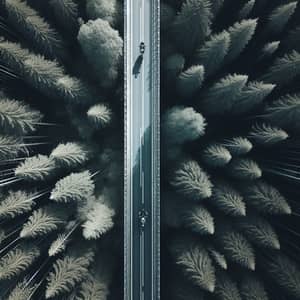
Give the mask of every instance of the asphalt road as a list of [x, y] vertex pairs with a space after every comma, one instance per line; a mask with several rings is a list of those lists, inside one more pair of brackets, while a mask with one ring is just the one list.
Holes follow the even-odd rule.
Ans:
[[158, 87], [154, 74], [159, 75], [157, 68], [159, 56], [153, 47], [157, 48], [157, 33], [153, 21], [157, 16], [157, 7], [159, 0], [127, 0], [126, 7], [126, 20], [125, 41], [126, 53], [125, 57], [126, 79], [125, 90], [126, 88], [125, 120], [126, 128], [125, 133], [126, 137], [125, 150], [125, 242], [125, 300], [154, 300], [159, 299], [159, 240], [158, 230], [159, 226], [159, 194], [157, 190], [159, 156], [158, 120], [159, 116], [157, 110], [159, 106]]

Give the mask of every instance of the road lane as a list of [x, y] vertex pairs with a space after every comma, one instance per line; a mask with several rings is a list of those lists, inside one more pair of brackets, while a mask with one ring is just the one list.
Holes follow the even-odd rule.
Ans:
[[125, 4], [125, 114], [125, 239], [125, 300], [154, 300], [159, 299], [159, 27], [159, 0], [127, 0]]

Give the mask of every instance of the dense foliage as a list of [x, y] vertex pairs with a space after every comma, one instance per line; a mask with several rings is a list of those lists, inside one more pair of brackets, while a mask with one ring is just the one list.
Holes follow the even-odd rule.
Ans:
[[123, 120], [122, 101], [123, 78], [122, 69], [123, 37], [121, 1], [92, 0], [86, 1], [68, 0], [7, 0], [1, 1], [0, 14], [0, 216], [0, 298], [4, 300], [55, 299], [101, 300], [122, 298], [122, 211]]
[[298, 1], [280, 0], [164, 0], [161, 4], [161, 53], [162, 81], [161, 96], [162, 118], [162, 272], [162, 299], [193, 300], [205, 299], [234, 300], [271, 300], [300, 299], [299, 230], [299, 167], [299, 130], [300, 30]]

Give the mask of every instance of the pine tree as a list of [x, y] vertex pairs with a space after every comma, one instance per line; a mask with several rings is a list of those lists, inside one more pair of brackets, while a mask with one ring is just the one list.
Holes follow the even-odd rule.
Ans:
[[57, 182], [54, 188], [51, 192], [50, 199], [56, 202], [60, 203], [64, 203], [73, 202], [78, 203], [86, 201], [90, 197], [92, 197], [94, 192], [95, 186], [89, 171], [85, 171], [78, 173], [72, 173]]
[[105, 300], [108, 299], [110, 293], [109, 289], [109, 285], [112, 282], [113, 270], [115, 267], [114, 259], [112, 255], [101, 251], [94, 264], [90, 271], [90, 275], [82, 282], [77, 296], [79, 300], [86, 300], [101, 299]]
[[217, 232], [216, 239], [216, 243], [218, 243], [225, 256], [233, 262], [241, 266], [251, 270], [255, 270], [255, 256], [253, 248], [246, 238], [240, 233], [230, 228], [225, 228]]
[[184, 214], [183, 218], [185, 223], [187, 227], [191, 228], [191, 230], [197, 233], [204, 235], [210, 234], [214, 234], [215, 229], [214, 228], [214, 222], [213, 218], [208, 210], [202, 206], [196, 206], [186, 211]]
[[0, 259], [0, 280], [8, 280], [16, 277], [23, 272], [27, 270], [38, 257], [41, 254], [38, 248], [32, 245], [27, 246], [21, 246], [14, 249], [10, 251]]
[[283, 196], [277, 189], [270, 185], [262, 181], [257, 181], [256, 183], [250, 184], [244, 188], [244, 192], [246, 204], [253, 207], [263, 214], [278, 215], [287, 215], [291, 214], [291, 208], [286, 200]]
[[194, 65], [180, 74], [178, 77], [177, 82], [177, 86], [178, 90], [183, 97], [190, 97], [201, 88], [202, 83], [204, 79], [204, 77], [205, 71], [203, 66], [198, 65]]
[[215, 288], [215, 271], [211, 260], [206, 250], [200, 246], [191, 245], [186, 247], [186, 248], [176, 259], [176, 264], [182, 267], [184, 272], [193, 283], [198, 286], [209, 292], [213, 292]]
[[277, 254], [273, 254], [269, 261], [265, 262], [265, 269], [267, 272], [277, 284], [287, 291], [288, 294], [297, 299], [300, 297], [300, 287], [299, 283], [300, 279], [300, 273], [299, 269], [295, 263], [287, 257], [281, 254], [275, 253]]
[[207, 250], [208, 251], [211, 258], [215, 263], [216, 265], [225, 270], [227, 270], [228, 265], [227, 262], [227, 261], [224, 255], [217, 251], [212, 247], [208, 247]]
[[89, 108], [87, 114], [88, 118], [92, 124], [93, 124], [96, 129], [105, 127], [109, 125], [112, 121], [112, 112], [110, 108], [107, 105], [103, 104], [97, 104]]
[[297, 5], [296, 1], [281, 5], [273, 10], [266, 25], [265, 32], [265, 34], [279, 35], [284, 29], [290, 18], [294, 13], [296, 9]]
[[84, 165], [89, 159], [90, 157], [90, 153], [88, 149], [83, 145], [79, 143], [71, 142], [69, 142], [64, 144], [62, 143], [60, 144], [51, 152], [50, 157], [60, 164], [61, 164], [70, 168], [72, 168]]
[[117, 25], [121, 20], [120, 18], [122, 9], [121, 4], [116, 0], [87, 0], [86, 5], [86, 10], [89, 18], [93, 19], [97, 19], [100, 18], [109, 22], [111, 26]]
[[249, 134], [249, 138], [255, 142], [256, 144], [266, 146], [271, 146], [287, 139], [289, 136], [285, 131], [279, 128], [271, 126], [271, 125], [264, 123], [260, 124], [255, 124], [252, 128]]
[[35, 204], [34, 200], [39, 198], [42, 194], [32, 192], [28, 192], [20, 190], [14, 192], [10, 191], [7, 196], [0, 203], [0, 218], [3, 219], [12, 219], [18, 216], [31, 211]]
[[299, 95], [286, 95], [268, 105], [265, 110], [264, 118], [276, 125], [285, 128], [296, 129], [300, 128], [299, 118], [298, 118], [300, 110], [300, 99]]
[[60, 254], [65, 251], [67, 245], [68, 239], [66, 234], [59, 234], [57, 238], [51, 245], [48, 251], [48, 255], [51, 257], [55, 256], [59, 254]]
[[244, 20], [240, 22], [235, 23], [233, 26], [228, 29], [228, 32], [230, 36], [230, 41], [231, 41], [227, 56], [226, 55], [225, 60], [228, 64], [229, 63], [236, 59], [241, 54], [252, 38], [255, 32], [255, 31], [257, 24], [257, 20], [255, 19], [247, 19], [249, 20]]
[[30, 181], [39, 181], [46, 180], [54, 175], [57, 168], [56, 167], [55, 161], [47, 156], [43, 155], [36, 155], [38, 156], [34, 156], [26, 158], [15, 170], [15, 176]]
[[245, 180], [252, 180], [259, 179], [262, 175], [262, 171], [256, 162], [250, 159], [246, 158], [236, 158], [231, 161], [231, 162], [228, 167], [228, 170], [231, 176], [238, 179]]
[[0, 158], [3, 160], [8, 159], [12, 159], [17, 157], [21, 154], [23, 153], [27, 153], [27, 149], [26, 146], [21, 138], [16, 136], [4, 135], [0, 135]]
[[197, 162], [190, 160], [192, 161], [187, 161], [181, 164], [181, 165], [174, 173], [172, 179], [171, 177], [170, 183], [175, 189], [183, 195], [192, 200], [198, 201], [202, 199], [210, 197], [212, 193], [212, 185], [206, 173], [201, 168]]
[[206, 76], [212, 75], [222, 67], [224, 59], [228, 52], [230, 44], [230, 34], [225, 31], [218, 34], [214, 35], [207, 41], [204, 44], [200, 49], [196, 51], [195, 57], [195, 61], [199, 64], [204, 66]]
[[226, 183], [221, 182], [223, 183], [216, 184], [214, 185], [211, 204], [215, 206], [226, 215], [233, 216], [245, 216], [246, 214], [246, 207], [242, 195], [232, 187]]
[[26, 2], [19, 0], [6, 0], [6, 5], [7, 19], [8, 23], [21, 33], [34, 48], [41, 53], [51, 58], [59, 57], [63, 56], [64, 46], [62, 37], [46, 22], [38, 15], [36, 11], [26, 4]]
[[248, 80], [248, 76], [244, 75], [232, 74], [234, 75], [229, 75], [222, 79], [211, 87], [202, 95], [200, 104], [201, 108], [206, 114], [211, 115], [221, 115], [227, 113], [231, 111], [235, 104], [239, 99], [239, 97]]
[[46, 300], [63, 294], [69, 292], [79, 283], [83, 281], [88, 274], [88, 269], [93, 260], [94, 255], [93, 251], [89, 250], [83, 254], [85, 255], [67, 254], [64, 258], [58, 259], [54, 265], [53, 269], [48, 275], [47, 279]]
[[5, 97], [0, 100], [0, 125], [3, 130], [8, 133], [17, 133], [23, 135], [35, 131], [38, 124], [41, 121], [42, 117], [41, 113], [31, 108], [27, 105], [15, 100], [6, 99]]
[[61, 98], [72, 103], [82, 103], [91, 102], [95, 99], [94, 91], [92, 91], [91, 87], [78, 78], [72, 77], [66, 74], [64, 68], [55, 61], [45, 59], [44, 57], [30, 53], [28, 50], [21, 48], [19, 44], [10, 42], [0, 42], [0, 56], [3, 63], [14, 71], [26, 82], [31, 86], [47, 96], [52, 98]]
[[244, 20], [242, 19], [248, 18], [251, 13], [253, 9], [255, 4], [255, 0], [248, 0], [250, 1], [246, 2], [240, 10], [238, 14], [238, 19], [240, 20]]
[[35, 210], [28, 220], [24, 225], [20, 233], [20, 238], [34, 238], [46, 235], [52, 232], [57, 230], [65, 225], [66, 221], [66, 217], [68, 216], [67, 210], [57, 206], [48, 206], [40, 208], [37, 210]]
[[51, 258], [58, 255], [65, 251], [67, 246], [71, 239], [71, 236], [76, 230], [80, 224], [81, 223], [73, 220], [68, 223], [65, 227], [64, 231], [62, 233], [58, 234], [56, 239], [52, 242], [48, 250], [48, 254]]
[[17, 43], [13, 43], [8, 41], [0, 41], [0, 55], [1, 61], [4, 65], [8, 67], [18, 75], [21, 76], [21, 75], [23, 71], [23, 63], [29, 55], [30, 51], [24, 48], [21, 48]]
[[115, 211], [104, 204], [95, 202], [89, 211], [87, 212], [86, 217], [87, 220], [83, 223], [82, 228], [83, 226], [83, 235], [86, 239], [90, 240], [91, 239], [97, 239], [108, 231], [113, 227], [114, 223], [112, 218], [114, 217], [115, 213]]
[[226, 273], [222, 272], [218, 272], [217, 275], [216, 286], [215, 293], [218, 298], [218, 299], [225, 300], [240, 300], [242, 299], [239, 292], [237, 285]]
[[32, 297], [32, 294], [35, 290], [35, 286], [28, 285], [26, 281], [24, 281], [19, 283], [18, 283], [11, 293], [10, 294], [8, 298], [8, 300], [23, 300]]
[[280, 249], [280, 243], [277, 234], [267, 220], [257, 215], [248, 215], [245, 218], [241, 219], [237, 222], [238, 226], [248, 239], [254, 244], [258, 246], [263, 247], [274, 249]]
[[[295, 251], [297, 244], [281, 237], [282, 231], [275, 232], [278, 226], [296, 237], [298, 231], [297, 224], [292, 221], [295, 200], [291, 198], [299, 178], [297, 154], [299, 125], [298, 92], [297, 81], [299, 77], [299, 27], [297, 23], [298, 4], [295, 0], [272, 3], [263, 0], [223, 1], [209, 1], [201, 20], [208, 30], [196, 44], [194, 38], [201, 28], [197, 25], [197, 10], [192, 11], [189, 1], [163, 1], [163, 6], [167, 3], [162, 34], [162, 71], [161, 100], [163, 143], [162, 186], [163, 197], [162, 238], [168, 243], [175, 240], [175, 246], [171, 247], [171, 253], [175, 255], [175, 261], [165, 256], [166, 264], [161, 267], [164, 274], [169, 274], [166, 268], [177, 262], [180, 255], [185, 254], [179, 279], [170, 275], [163, 279], [163, 290], [168, 294], [172, 289], [171, 298], [182, 299], [266, 300], [270, 298], [298, 299], [298, 264]], [[208, 289], [194, 282], [195, 263], [187, 263], [187, 253], [189, 245], [196, 245], [200, 235], [206, 233], [201, 247], [206, 250], [215, 268], [215, 287], [211, 294], [207, 294]], [[182, 87], [180, 78], [193, 66], [203, 66], [205, 75], [200, 88], [192, 94], [176, 94]], [[177, 113], [171, 116], [171, 112], [178, 111], [178, 104], [188, 100], [190, 109], [206, 117], [202, 135], [192, 135], [194, 122], [184, 114]], [[203, 173], [210, 183], [210, 195], [199, 204], [187, 200], [202, 200], [198, 193], [203, 191]], [[208, 235], [207, 230], [213, 220], [215, 234]], [[170, 22], [174, 27], [171, 35]], [[185, 272], [187, 265], [191, 273]], [[271, 291], [275, 283], [276, 291]], [[253, 269], [259, 269], [259, 275]]]
[[[122, 68], [120, 60], [123, 52], [123, 44], [115, 25], [122, 32], [121, 11], [113, 16], [101, 9], [103, 19], [110, 20], [113, 27], [99, 28], [93, 37], [98, 37], [94, 42], [94, 50], [102, 56], [97, 58], [98, 63], [104, 56], [111, 57], [111, 61], [107, 63], [108, 75], [115, 77], [114, 89], [104, 89], [95, 82], [87, 66], [94, 53], [84, 53], [90, 57], [84, 57], [77, 40], [77, 36], [80, 26], [84, 28], [83, 19], [88, 21], [85, 5], [74, 0], [25, 1], [17, 0], [0, 1], [1, 12], [0, 31], [5, 37], [0, 40], [0, 76], [1, 80], [0, 103], [0, 125], [2, 132], [0, 139], [1, 177], [1, 186], [9, 187], [1, 192], [0, 215], [3, 227], [0, 231], [1, 254], [0, 265], [0, 276], [5, 284], [1, 284], [0, 298], [15, 300], [33, 299], [46, 293], [47, 297], [56, 296], [61, 299], [90, 296], [94, 300], [94, 296], [107, 297], [110, 291], [111, 278], [107, 279], [108, 272], [112, 277], [111, 264], [99, 277], [89, 266], [92, 261], [93, 252], [86, 248], [73, 252], [70, 248], [81, 249], [75, 241], [84, 239], [83, 232], [90, 238], [97, 238], [111, 229], [114, 224], [112, 217], [114, 213], [110, 206], [117, 207], [121, 164], [116, 154], [101, 154], [99, 159], [99, 149], [107, 147], [107, 140], [110, 130], [101, 133], [101, 143], [95, 138], [96, 130], [110, 124], [120, 117], [121, 111], [116, 100], [120, 95], [119, 72]], [[63, 177], [76, 169], [79, 173], [86, 168], [88, 163], [92, 166], [105, 164], [105, 171], [100, 180], [101, 191], [110, 195], [97, 211], [105, 212], [100, 221], [92, 210], [94, 188], [93, 175], [88, 172], [85, 189], [78, 185], [72, 189], [71, 193], [62, 187], [73, 182]], [[78, 275], [65, 272], [67, 268], [60, 271], [65, 273], [59, 278], [58, 273], [50, 272], [48, 286], [45, 287], [43, 279], [58, 257], [63, 261], [68, 258], [79, 267]], [[61, 188], [58, 184], [53, 190], [52, 197], [60, 187], [57, 200], [63, 202], [75, 197], [80, 203], [67, 204], [41, 199], [52, 188], [53, 180], [63, 183]], [[54, 141], [72, 140], [74, 142], [61, 142], [52, 152], [48, 146], [40, 146]], [[100, 103], [99, 99], [103, 99], [102, 93], [114, 103], [110, 106]], [[50, 256], [37, 264], [36, 260], [39, 254], [44, 257], [46, 247]], [[92, 276], [95, 283], [83, 285], [79, 283]], [[109, 8], [113, 1], [100, 1], [103, 8]], [[103, 248], [114, 248], [110, 239], [103, 244]], [[120, 129], [117, 121], [114, 125], [113, 134]], [[97, 247], [97, 256], [104, 256]], [[99, 44], [99, 31], [103, 35]], [[86, 225], [86, 232], [79, 227]], [[118, 0], [117, 5], [120, 9], [122, 5]], [[106, 72], [105, 78], [111, 84]], [[58, 123], [64, 126], [50, 126]], [[116, 40], [111, 39], [115, 33]], [[114, 141], [113, 150], [117, 146]]]
[[206, 125], [205, 120], [202, 115], [196, 112], [193, 108], [186, 107], [178, 107], [176, 106], [171, 109], [167, 111], [163, 118], [162, 123], [162, 129], [165, 139], [171, 144], [182, 144], [187, 141], [197, 140], [196, 139], [204, 134]]
[[[105, 87], [111, 87], [117, 78], [118, 74], [118, 69], [122, 53], [123, 42], [117, 31], [111, 27], [107, 21], [98, 18], [97, 20], [89, 22], [81, 26], [78, 36], [78, 40], [85, 55], [90, 65], [95, 72], [100, 84]], [[102, 58], [99, 61], [98, 57]]]
[[276, 84], [279, 86], [282, 86], [287, 84], [300, 74], [300, 54], [296, 51], [295, 50], [279, 58], [277, 58], [273, 64], [263, 76], [261, 77], [263, 81]]
[[[182, 50], [184, 54], [192, 54], [201, 44], [210, 33], [210, 28], [212, 16], [211, 11], [211, 5], [209, 1], [205, 0], [186, 0], [182, 5], [181, 11], [176, 17], [173, 24], [172, 29], [176, 42], [177, 46]], [[190, 31], [191, 28], [194, 28], [194, 31]]]
[[233, 104], [231, 111], [232, 114], [236, 114], [237, 115], [250, 112], [252, 111], [260, 105], [266, 97], [268, 97], [275, 87], [275, 85], [271, 84], [265, 84], [261, 82], [250, 82], [247, 86], [243, 88], [243, 89], [238, 97], [237, 101]]
[[265, 288], [260, 280], [252, 275], [248, 275], [241, 279], [242, 280], [239, 286], [242, 299], [247, 300], [267, 300], [269, 299], [267, 294], [265, 290]]
[[217, 144], [212, 144], [205, 148], [202, 152], [202, 160], [208, 165], [209, 165], [213, 167], [220, 167], [224, 166], [229, 163], [232, 157], [229, 151], [224, 146]]
[[81, 286], [80, 292], [76, 299], [81, 300], [91, 300], [98, 299], [105, 300], [108, 298], [109, 292], [109, 288], [107, 282], [96, 272], [92, 273], [94, 274], [89, 274], [85, 280], [81, 285]]
[[242, 137], [236, 137], [228, 139], [222, 141], [221, 144], [222, 145], [226, 147], [228, 149], [232, 156], [238, 156], [243, 155], [248, 153], [252, 150], [253, 146], [251, 142], [246, 138]]
[[261, 59], [270, 58], [278, 49], [280, 45], [280, 42], [278, 41], [273, 41], [275, 42], [266, 43], [262, 49], [261, 52]]

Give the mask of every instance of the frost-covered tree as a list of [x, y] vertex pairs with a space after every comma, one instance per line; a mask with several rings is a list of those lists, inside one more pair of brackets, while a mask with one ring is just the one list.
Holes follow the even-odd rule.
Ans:
[[32, 46], [35, 49], [41, 53], [51, 58], [60, 57], [65, 54], [62, 52], [65, 51], [62, 38], [57, 31], [50, 26], [41, 16], [24, 1], [18, 0], [7, 0], [6, 3], [7, 20], [9, 24], [15, 28]]
[[5, 255], [1, 258], [0, 263], [1, 268], [0, 275], [0, 280], [7, 280], [16, 277], [29, 268], [38, 257], [39, 257], [40, 253], [39, 249], [35, 246], [30, 244], [27, 246], [21, 246], [14, 249], [10, 251]]
[[209, 40], [205, 42], [205, 43], [200, 49], [196, 51], [195, 57], [195, 61], [204, 66], [206, 76], [212, 75], [221, 67], [225, 57], [228, 52], [230, 44], [230, 34], [225, 31], [218, 34], [211, 36]]
[[288, 83], [300, 74], [300, 55], [297, 51], [293, 50], [293, 51], [284, 55], [283, 57], [277, 58], [273, 64], [265, 74], [261, 77], [264, 81], [277, 84], [278, 85], [284, 85]]
[[213, 187], [212, 201], [211, 203], [220, 210], [223, 214], [236, 217], [239, 216], [245, 216], [246, 214], [246, 206], [243, 198], [241, 194], [235, 189], [227, 183], [223, 182], [215, 184], [214, 189]]
[[46, 59], [42, 55], [32, 53], [26, 49], [22, 48], [20, 44], [6, 41], [2, 41], [0, 44], [0, 61], [15, 72], [19, 76], [30, 86], [38, 90], [45, 95], [52, 98], [61, 98], [70, 103], [80, 103], [93, 102], [95, 97], [93, 89], [82, 80], [73, 76], [66, 74], [65, 70], [57, 61]]
[[177, 86], [180, 93], [183, 97], [189, 97], [193, 95], [196, 91], [200, 89], [204, 78], [205, 71], [203, 66], [195, 65], [186, 70], [179, 75], [178, 78]]
[[299, 117], [300, 102], [300, 98], [298, 94], [294, 95], [287, 95], [282, 97], [266, 106], [265, 111], [264, 118], [268, 120], [274, 124], [281, 127], [289, 129], [298, 129], [300, 125], [298, 115]]
[[245, 275], [245, 277], [243, 277], [239, 286], [242, 299], [249, 300], [256, 299], [267, 300], [269, 299], [266, 291], [264, 286], [260, 280], [254, 276], [252, 275]]
[[172, 30], [174, 37], [175, 42], [178, 41], [177, 45], [179, 49], [183, 51], [184, 54], [192, 54], [195, 49], [201, 45], [205, 39], [211, 32], [210, 28], [212, 16], [211, 7], [210, 1], [206, 0], [188, 0], [183, 3], [181, 10], [176, 17], [172, 25]]
[[214, 222], [213, 218], [210, 213], [205, 207], [201, 206], [195, 206], [188, 210], [184, 213], [184, 221], [187, 227], [191, 228], [191, 230], [200, 234], [206, 235], [207, 234], [214, 234]]
[[86, 3], [86, 10], [89, 18], [92, 19], [96, 19], [100, 18], [109, 22], [111, 26], [118, 25], [118, 24], [121, 20], [122, 14], [122, 8], [121, 3], [117, 0], [88, 0]]
[[68, 211], [65, 209], [61, 209], [57, 206], [48, 206], [37, 209], [33, 213], [29, 218], [28, 221], [24, 224], [22, 229], [20, 233], [20, 238], [33, 238], [45, 235], [57, 230], [61, 227], [66, 224], [66, 219], [68, 216]]
[[65, 203], [71, 202], [75, 202], [79, 203], [88, 199], [88, 198], [93, 196], [95, 185], [91, 175], [89, 171], [86, 171], [78, 173], [73, 173], [63, 178], [57, 182], [54, 188], [51, 192], [50, 199], [56, 202]]
[[287, 139], [289, 136], [287, 132], [280, 128], [274, 127], [265, 123], [261, 123], [263, 124], [257, 124], [253, 125], [252, 129], [249, 134], [249, 138], [255, 142], [253, 143], [259, 144], [257, 145], [271, 146], [275, 144], [283, 141]]
[[215, 288], [215, 270], [213, 266], [212, 261], [207, 251], [200, 245], [190, 245], [182, 253], [180, 249], [177, 254], [176, 260], [176, 264], [184, 268], [184, 271], [189, 278], [194, 282], [194, 284], [200, 287], [209, 292], [213, 292]]
[[[75, 0], [24, 1], [20, 0], [9, 0], [0, 2], [0, 132], [0, 187], [1, 191], [0, 212], [0, 299], [20, 300], [40, 298], [73, 299], [106, 299], [110, 293], [115, 273], [115, 266], [121, 262], [122, 249], [116, 249], [115, 242], [121, 233], [112, 231], [116, 220], [122, 219], [122, 186], [120, 180], [122, 165], [118, 154], [122, 151], [121, 126], [117, 120], [122, 119], [121, 96], [122, 79], [119, 75], [122, 68], [121, 57], [123, 51], [122, 30], [122, 1], [98, 1], [98, 14], [94, 23], [99, 25], [90, 37], [91, 53], [79, 44], [77, 37], [82, 25], [82, 33], [92, 17], [90, 13], [96, 12], [90, 4], [85, 5]], [[101, 55], [97, 57], [98, 67], [101, 60], [106, 83], [105, 91], [100, 81], [92, 75], [90, 63], [94, 66], [96, 52]], [[107, 252], [114, 258], [103, 268]], [[95, 254], [97, 258], [97, 269], [91, 267]], [[101, 102], [109, 97], [109, 105]], [[121, 294], [121, 287], [113, 291]], [[102, 58], [111, 60], [103, 62]]]
[[176, 190], [184, 196], [192, 200], [196, 201], [210, 197], [212, 193], [212, 184], [210, 181], [208, 176], [205, 171], [201, 169], [201, 168], [197, 162], [192, 160], [184, 162], [175, 170], [170, 183]]
[[289, 295], [298, 299], [300, 295], [299, 287], [300, 273], [298, 266], [294, 264], [294, 262], [287, 257], [278, 253], [265, 263], [266, 270], [276, 283], [284, 289], [286, 290]]
[[[171, 259], [168, 251], [162, 251], [162, 272], [167, 275], [162, 277], [162, 292], [165, 297], [173, 290], [172, 299], [203, 299], [236, 300], [299, 299], [299, 263], [297, 256], [299, 227], [297, 221], [297, 197], [295, 193], [300, 178], [298, 153], [299, 149], [299, 52], [300, 31], [298, 1], [276, 1], [256, 0], [234, 1], [229, 0], [211, 1], [162, 1], [161, 59], [162, 144], [161, 186], [162, 194], [162, 245], [177, 245], [169, 251], [176, 254]], [[211, 278], [212, 268], [204, 268], [202, 249], [208, 253], [214, 272], [214, 288], [209, 289], [200, 279]], [[206, 125], [196, 132], [196, 117], [200, 114]], [[201, 242], [201, 248], [189, 246]], [[184, 241], [176, 243], [182, 236]], [[202, 65], [204, 73], [200, 75]]]
[[107, 105], [103, 104], [97, 104], [91, 107], [90, 107], [87, 113], [88, 118], [95, 128], [102, 128], [107, 126], [111, 123], [112, 119], [112, 112], [110, 108]]
[[281, 5], [275, 8], [271, 13], [269, 17], [268, 24], [267, 22], [265, 30], [266, 34], [268, 34], [279, 35], [285, 27], [287, 24], [290, 18], [294, 13], [296, 9], [297, 5], [297, 1], [296, 1]]
[[205, 163], [213, 167], [216, 167], [223, 166], [229, 163], [232, 157], [228, 149], [221, 145], [215, 144], [211, 144], [204, 149], [202, 154], [202, 158]]
[[80, 251], [76, 251], [80, 253], [71, 253], [67, 254], [64, 258], [58, 259], [54, 265], [53, 270], [49, 274], [47, 278], [46, 300], [63, 294], [72, 291], [73, 288], [88, 275], [88, 268], [93, 261], [94, 257], [94, 254], [92, 250], [89, 250], [83, 253]]
[[257, 182], [250, 184], [246, 186], [242, 189], [245, 196], [244, 198], [247, 203], [247, 205], [255, 207], [258, 211], [264, 214], [278, 215], [282, 215], [291, 214], [292, 212], [291, 208], [289, 204], [283, 195], [274, 187], [262, 181], [257, 181]]
[[26, 158], [15, 170], [15, 175], [20, 178], [31, 181], [44, 180], [50, 177], [50, 178], [55, 174], [53, 174], [56, 168], [55, 161], [49, 157], [45, 155], [36, 155], [38, 156], [34, 156]]
[[228, 29], [228, 32], [230, 36], [230, 47], [229, 47], [227, 56], [225, 57], [225, 61], [227, 62], [231, 62], [237, 58], [242, 52], [254, 35], [257, 24], [257, 20], [255, 19], [247, 19], [234, 24], [233, 26]]
[[38, 123], [42, 120], [42, 116], [39, 111], [34, 110], [27, 105], [21, 102], [12, 99], [2, 98], [0, 101], [0, 121], [1, 127], [5, 132], [12, 133], [19, 133], [20, 135], [25, 134], [36, 131]]
[[253, 10], [256, 0], [248, 0], [250, 1], [246, 2], [240, 10], [238, 14], [238, 18], [241, 20], [245, 19], [246, 18], [250, 15]]
[[247, 83], [248, 76], [244, 75], [234, 74], [233, 75], [229, 75], [225, 77], [218, 82], [213, 85], [202, 97], [200, 105], [202, 109], [206, 114], [211, 115], [218, 115], [228, 113], [232, 110], [236, 102], [238, 102], [242, 91]]
[[27, 149], [26, 145], [21, 137], [17, 136], [9, 135], [0, 135], [0, 157], [2, 160], [7, 159], [13, 159], [17, 157], [21, 154], [25, 154], [27, 153]]
[[108, 231], [112, 228], [114, 224], [112, 218], [113, 218], [115, 214], [114, 210], [113, 210], [103, 203], [95, 202], [94, 204], [86, 214], [86, 219], [87, 219], [83, 224], [83, 236], [88, 240], [92, 239], [96, 239]]
[[85, 55], [91, 67], [95, 72], [100, 84], [105, 87], [109, 87], [113, 85], [118, 75], [118, 69], [121, 62], [123, 42], [117, 30], [113, 29], [107, 21], [99, 18], [94, 21], [90, 21], [87, 23], [82, 25], [78, 34], [78, 40]]
[[162, 123], [162, 127], [163, 133], [165, 138], [169, 144], [183, 144], [184, 142], [196, 140], [200, 136], [204, 135], [206, 125], [205, 120], [201, 114], [197, 112], [191, 107], [174, 107], [167, 111], [163, 118]]
[[0, 206], [0, 218], [3, 219], [11, 219], [31, 211], [35, 204], [35, 199], [36, 201], [39, 197], [43, 196], [44, 193], [36, 193], [19, 190], [15, 192], [14, 191], [10, 191], [6, 197], [1, 201]]
[[88, 161], [90, 156], [90, 152], [85, 145], [82, 144], [69, 142], [64, 144], [62, 143], [57, 146], [51, 153], [49, 158], [52, 158], [59, 163], [60, 163], [69, 167], [75, 167], [83, 165]]

